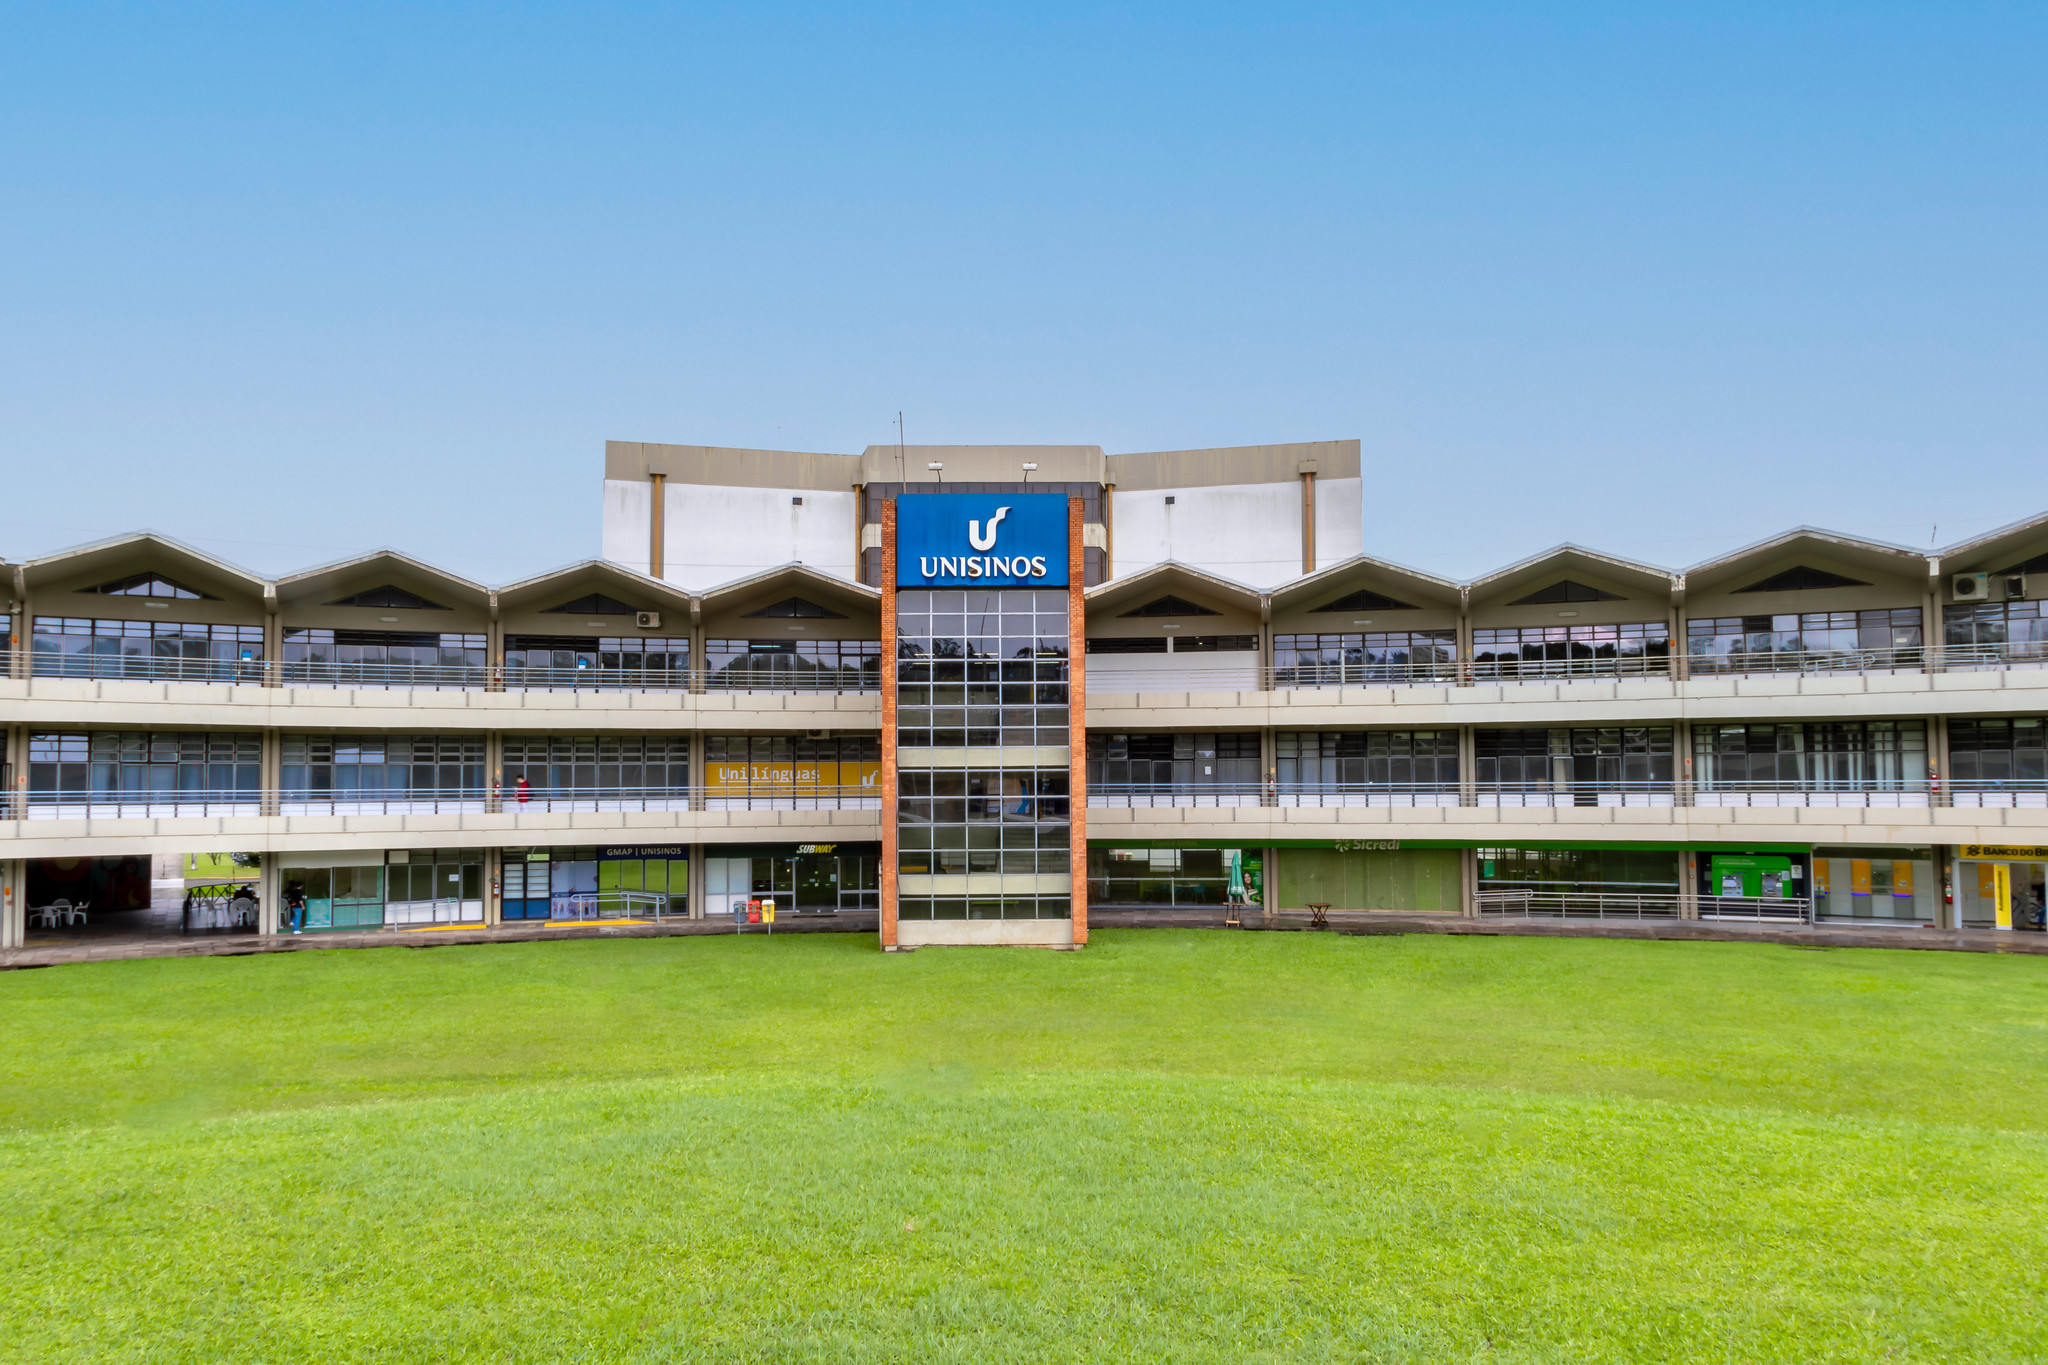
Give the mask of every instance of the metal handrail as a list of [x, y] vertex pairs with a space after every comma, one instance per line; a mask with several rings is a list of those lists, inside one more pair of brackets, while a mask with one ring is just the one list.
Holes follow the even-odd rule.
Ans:
[[770, 786], [679, 785], [660, 787], [528, 788], [523, 794], [515, 787], [399, 791], [283, 789], [224, 792], [78, 792], [30, 790], [10, 795], [20, 798], [12, 811], [0, 798], [0, 818], [53, 819], [90, 818], [174, 818], [391, 814], [506, 814], [576, 812], [833, 809], [879, 810], [880, 786], [852, 784]]
[[[1539, 890], [1531, 887], [1478, 892], [1473, 899], [1480, 915], [1529, 918], [1589, 918], [1676, 919], [1682, 915], [1683, 897], [1677, 892], [1620, 892], [1593, 890]], [[1763, 921], [1812, 923], [1813, 901], [1804, 897], [1702, 896], [1695, 898], [1696, 914], [1703, 919], [1745, 919]]]
[[371, 690], [649, 691], [706, 694], [763, 693], [878, 694], [880, 675], [872, 670], [711, 667], [687, 669], [534, 667], [525, 665], [246, 659], [242, 660], [164, 658], [138, 655], [72, 654], [0, 650], [7, 677], [218, 684], [265, 687], [356, 688]]

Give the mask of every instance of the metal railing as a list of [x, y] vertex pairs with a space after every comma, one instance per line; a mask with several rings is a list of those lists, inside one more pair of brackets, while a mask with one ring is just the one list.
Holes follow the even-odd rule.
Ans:
[[[1675, 920], [1682, 916], [1683, 899], [1678, 892], [1632, 892], [1579, 888], [1557, 889], [1515, 888], [1477, 892], [1475, 900], [1479, 915], [1507, 918], [1542, 919], [1592, 918], [1596, 919]], [[1797, 923], [1813, 922], [1812, 900], [1800, 897], [1700, 896], [1695, 900], [1696, 915], [1702, 919]]]
[[880, 676], [873, 671], [851, 670], [574, 668], [458, 663], [360, 662], [189, 659], [166, 657], [14, 651], [7, 659], [6, 676], [19, 677], [190, 683], [347, 690], [630, 692], [646, 691], [697, 694], [877, 694]]
[[204, 818], [217, 817], [492, 814], [518, 816], [522, 814], [794, 810], [880, 811], [879, 786], [851, 785], [734, 787], [718, 785], [647, 788], [540, 788], [450, 789], [434, 791], [312, 791], [297, 789], [208, 793], [163, 793], [28, 791], [0, 797], [0, 818], [43, 820]]
[[580, 921], [610, 919], [663, 919], [670, 914], [670, 896], [662, 892], [614, 889], [589, 892], [556, 893], [550, 897], [550, 921]]

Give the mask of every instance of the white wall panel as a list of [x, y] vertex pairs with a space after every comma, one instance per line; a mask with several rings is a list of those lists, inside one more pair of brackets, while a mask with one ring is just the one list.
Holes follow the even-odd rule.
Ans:
[[602, 543], [602, 558], [643, 574], [649, 571], [649, 516], [651, 482], [606, 479], [604, 485]]
[[[1252, 587], [1269, 588], [1301, 576], [1301, 486], [1293, 481], [1114, 493], [1114, 577], [1122, 577], [1169, 559]], [[1362, 551], [1361, 479], [1317, 481], [1318, 565], [1326, 566]]]
[[[852, 491], [791, 490], [671, 483], [666, 486], [663, 579], [688, 590], [702, 590], [794, 561], [849, 580], [855, 577], [855, 495]], [[650, 483], [606, 480], [603, 557], [644, 573], [649, 567], [648, 511]]]

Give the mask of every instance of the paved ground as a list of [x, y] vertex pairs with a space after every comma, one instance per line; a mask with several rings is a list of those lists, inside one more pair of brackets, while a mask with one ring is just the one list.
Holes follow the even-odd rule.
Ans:
[[[1447, 915], [1408, 915], [1373, 912], [1331, 912], [1328, 930], [1311, 930], [1305, 911], [1246, 916], [1245, 929], [1366, 935], [1414, 933], [1755, 942], [1814, 947], [1851, 947], [2048, 954], [2048, 934], [1849, 926], [1774, 926], [1691, 921], [1473, 920]], [[393, 946], [421, 948], [449, 945], [595, 937], [664, 937], [734, 933], [730, 920], [673, 920], [660, 922], [598, 923], [523, 922], [488, 928], [348, 931], [266, 937], [246, 933], [181, 936], [171, 931], [70, 937], [38, 932], [25, 948], [0, 952], [0, 969], [40, 967], [88, 961], [171, 956], [215, 956]], [[1223, 910], [1209, 911], [1096, 911], [1089, 920], [1097, 927], [1225, 927]], [[774, 933], [876, 932], [877, 915], [867, 912], [787, 918], [774, 925]]]

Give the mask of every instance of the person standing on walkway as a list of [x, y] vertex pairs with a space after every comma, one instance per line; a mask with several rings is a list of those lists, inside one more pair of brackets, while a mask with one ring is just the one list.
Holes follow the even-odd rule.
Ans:
[[298, 934], [303, 932], [306, 908], [306, 900], [303, 883], [295, 880], [287, 886], [284, 898], [288, 913], [291, 933]]
[[530, 802], [530, 789], [528, 779], [522, 775], [518, 780], [516, 790], [516, 802], [522, 806]]

